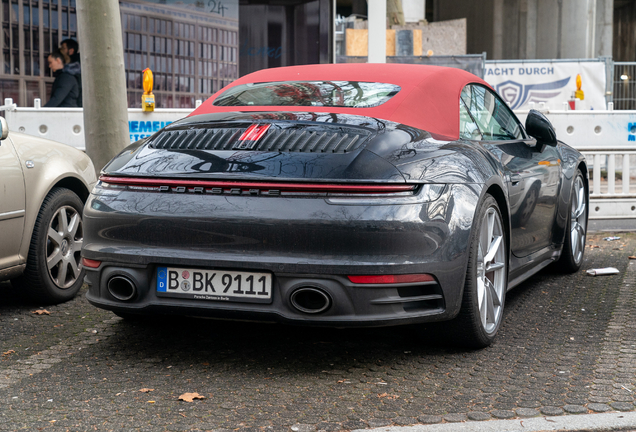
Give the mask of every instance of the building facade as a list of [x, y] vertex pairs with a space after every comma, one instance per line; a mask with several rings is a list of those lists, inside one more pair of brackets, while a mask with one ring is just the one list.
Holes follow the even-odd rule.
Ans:
[[[217, 6], [215, 12], [210, 11], [212, 3], [208, 0], [195, 2], [128, 0], [120, 2], [124, 56], [129, 107], [139, 107], [141, 103], [143, 69], [150, 68], [155, 76], [154, 90], [157, 107], [194, 107], [196, 99], [204, 99], [238, 77], [239, 40], [238, 4], [236, 17], [226, 16], [225, 11]], [[59, 47], [61, 41], [68, 38], [76, 39], [82, 48], [81, 36], [77, 31], [77, 19], [76, 0], [2, 0], [0, 11], [3, 33], [2, 44], [3, 66], [0, 70], [0, 99], [11, 98], [20, 106], [32, 106], [36, 97], [44, 103], [48, 100], [54, 79], [47, 63], [47, 56]]]

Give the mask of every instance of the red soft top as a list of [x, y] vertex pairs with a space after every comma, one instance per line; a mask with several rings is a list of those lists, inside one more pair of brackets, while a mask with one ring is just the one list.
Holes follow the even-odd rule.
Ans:
[[310, 107], [311, 112], [325, 112], [360, 115], [393, 121], [428, 131], [437, 138], [455, 140], [459, 138], [459, 102], [461, 90], [467, 83], [478, 83], [490, 87], [486, 82], [471, 73], [455, 68], [423, 65], [401, 64], [323, 64], [265, 69], [243, 76], [213, 95], [190, 115], [195, 115], [224, 112], [301, 111], [308, 111], [308, 106], [214, 106], [211, 102], [228, 88], [247, 83], [294, 81], [316, 81], [320, 80], [376, 82], [393, 84], [401, 86], [400, 92], [382, 105], [370, 108]]

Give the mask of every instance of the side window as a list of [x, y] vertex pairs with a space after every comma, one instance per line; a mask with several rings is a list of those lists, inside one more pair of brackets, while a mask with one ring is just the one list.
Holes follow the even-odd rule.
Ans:
[[460, 109], [460, 138], [470, 140], [481, 140], [482, 138], [481, 134], [477, 125], [469, 114], [463, 101], [461, 100], [459, 101]]
[[461, 96], [462, 99], [475, 119], [485, 140], [501, 140], [524, 139], [523, 133], [514, 115], [507, 106], [500, 101], [490, 90], [478, 85], [467, 85], [463, 90]]

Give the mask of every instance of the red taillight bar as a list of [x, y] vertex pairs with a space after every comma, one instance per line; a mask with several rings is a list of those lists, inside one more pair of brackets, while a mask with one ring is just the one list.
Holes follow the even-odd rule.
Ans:
[[94, 260], [85, 258], [86, 257], [82, 257], [82, 263], [84, 267], [93, 268], [97, 268], [101, 265], [101, 261]]
[[106, 176], [100, 176], [100, 181], [106, 183], [133, 186], [141, 186], [158, 187], [162, 186], [179, 187], [203, 187], [211, 188], [272, 189], [283, 191], [310, 192], [330, 192], [353, 193], [386, 193], [405, 192], [414, 191], [415, 185], [361, 185], [302, 183], [241, 182], [231, 181], [215, 181], [193, 180], [141, 178]]
[[358, 284], [394, 284], [405, 283], [428, 282], [434, 282], [435, 280], [433, 276], [429, 274], [408, 274], [404, 275], [375, 275], [353, 276], [348, 276], [348, 279], [352, 282]]

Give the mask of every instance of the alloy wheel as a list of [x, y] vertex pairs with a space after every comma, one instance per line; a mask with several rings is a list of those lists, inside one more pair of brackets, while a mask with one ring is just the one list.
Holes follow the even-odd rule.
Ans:
[[585, 186], [582, 178], [579, 174], [576, 178], [573, 191], [573, 196], [571, 200], [570, 231], [571, 241], [570, 241], [572, 256], [575, 262], [579, 263], [582, 259], [585, 243], [587, 216], [586, 212], [587, 208], [585, 197]]
[[81, 259], [81, 250], [83, 242], [83, 233], [81, 216], [72, 206], [63, 206], [58, 209], [51, 220], [48, 229], [46, 247], [46, 259], [48, 271], [52, 280], [58, 287], [63, 289], [70, 288], [77, 280], [81, 273], [82, 268]]
[[487, 333], [493, 333], [497, 328], [503, 312], [503, 301], [505, 293], [506, 269], [506, 258], [502, 219], [495, 207], [489, 207], [482, 221], [479, 236], [479, 242], [477, 272], [477, 295], [479, 312], [482, 326]]

